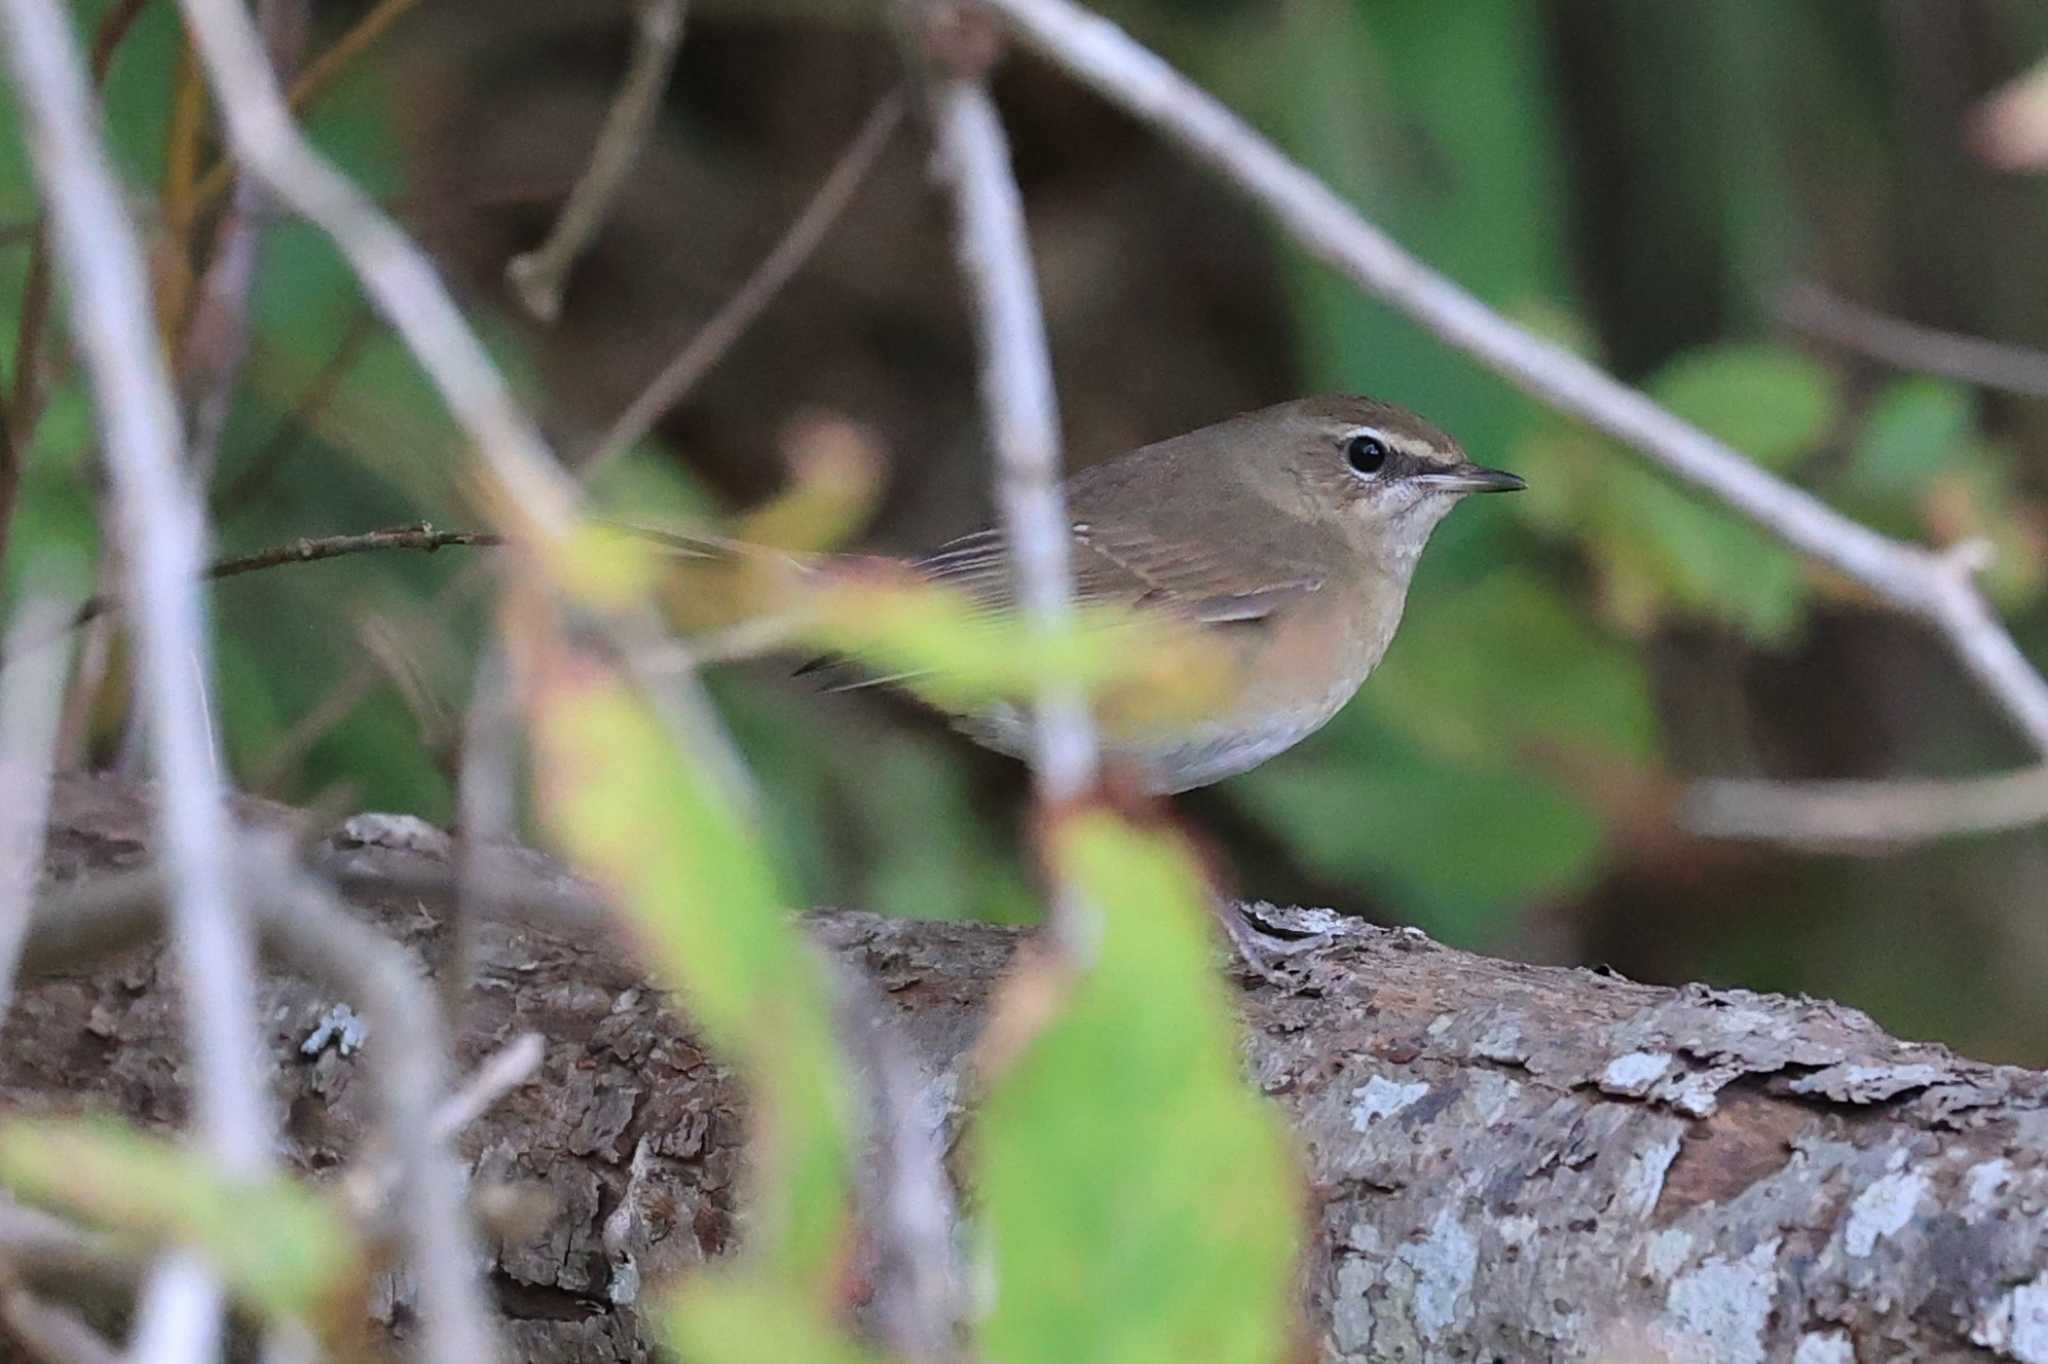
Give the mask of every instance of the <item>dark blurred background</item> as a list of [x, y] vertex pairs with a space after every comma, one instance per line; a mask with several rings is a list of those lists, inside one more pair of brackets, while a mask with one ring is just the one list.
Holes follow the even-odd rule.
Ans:
[[[1427, 555], [1401, 638], [1361, 698], [1311, 743], [1184, 804], [1225, 845], [1246, 894], [1334, 906], [1497, 954], [1836, 996], [1903, 1030], [1995, 1058], [2048, 1063], [2048, 840], [2030, 831], [1851, 859], [1700, 840], [1677, 827], [1674, 802], [1693, 776], [1963, 774], [2024, 762], [2025, 750], [1930, 637], [1529, 401], [1304, 260], [1226, 189], [1047, 67], [1018, 55], [998, 78], [1041, 271], [1072, 464], [1309, 390], [1362, 390], [1418, 408], [1533, 489], [1461, 509]], [[1514, 317], [1581, 348], [1830, 501], [1888, 531], [1941, 543], [1981, 534], [2001, 552], [1987, 584], [2036, 658], [2048, 659], [2043, 546], [2048, 403], [1897, 371], [1785, 323], [1783, 291], [1803, 284], [1916, 322], [2021, 344], [2048, 345], [2048, 179], [1992, 171], [1966, 145], [1978, 101], [2048, 53], [2048, 9], [2027, 0], [1118, 0], [1103, 7], [1287, 146], [1418, 253]], [[628, 50], [626, 10], [509, 0], [424, 0], [307, 113], [314, 134], [432, 247], [563, 448], [584, 448], [773, 244], [902, 65], [866, 0], [696, 0], [657, 134], [552, 328], [524, 319], [502, 284], [507, 257], [538, 242], [583, 164]], [[745, 508], [779, 488], [791, 423], [823, 411], [862, 423], [889, 457], [887, 493], [863, 543], [907, 549], [972, 526], [987, 506], [972, 349], [921, 128], [907, 127], [803, 274], [603, 490], [637, 515]], [[360, 558], [243, 577], [217, 590], [225, 739], [239, 780], [280, 796], [450, 817], [449, 765], [481, 620], [425, 606], [464, 566], [455, 553]], [[1021, 774], [886, 696], [817, 694], [781, 662], [755, 662], [717, 679], [803, 898], [907, 914], [1019, 918], [1035, 912], [1016, 857]], [[223, 552], [416, 520], [463, 527], [460, 441], [317, 234], [287, 223], [266, 235], [251, 359], [213, 481]], [[98, 548], [86, 403], [62, 372], [37, 430], [7, 564], [90, 563]], [[108, 105], [138, 198], [158, 191], [181, 60], [174, 13], [152, 4], [116, 54]], [[116, 729], [104, 694], [73, 707], [72, 757], [111, 758]], [[0, 178], [13, 222], [35, 208], [17, 137]], [[312, 8], [315, 53], [369, 8], [324, 0]], [[11, 317], [26, 271], [19, 240], [0, 249]]]

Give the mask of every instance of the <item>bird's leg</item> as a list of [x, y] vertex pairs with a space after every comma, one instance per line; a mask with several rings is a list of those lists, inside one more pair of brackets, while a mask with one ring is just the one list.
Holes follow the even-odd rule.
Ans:
[[1307, 972], [1284, 970], [1282, 964], [1288, 958], [1312, 951], [1333, 941], [1330, 934], [1315, 934], [1303, 937], [1284, 937], [1264, 932], [1247, 903], [1212, 896], [1213, 908], [1241, 963], [1251, 975], [1268, 984], [1291, 989], [1303, 984]]

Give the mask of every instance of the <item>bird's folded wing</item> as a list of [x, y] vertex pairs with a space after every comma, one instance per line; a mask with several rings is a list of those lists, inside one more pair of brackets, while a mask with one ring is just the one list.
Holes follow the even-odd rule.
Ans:
[[[1287, 564], [1246, 562], [1225, 547], [1168, 539], [1125, 525], [1090, 519], [1074, 525], [1072, 567], [1077, 601], [1163, 610], [1204, 623], [1247, 622], [1261, 620], [1322, 586], [1323, 578]], [[912, 566], [929, 579], [969, 593], [994, 611], [1014, 610], [1014, 596], [1005, 538], [1000, 530], [990, 529], [963, 536], [914, 561]]]
[[[1072, 569], [1076, 601], [1169, 612], [1185, 620], [1214, 625], [1259, 622], [1324, 585], [1322, 576], [1274, 563], [1243, 563], [1227, 551], [1201, 544], [1169, 540], [1135, 528], [1091, 520], [1074, 525]], [[963, 592], [994, 613], [1016, 609], [1005, 535], [993, 527], [965, 535], [911, 561], [911, 567], [928, 580]], [[835, 656], [808, 661], [798, 673], [826, 673], [829, 691], [853, 690], [913, 680], [915, 673], [863, 674]]]

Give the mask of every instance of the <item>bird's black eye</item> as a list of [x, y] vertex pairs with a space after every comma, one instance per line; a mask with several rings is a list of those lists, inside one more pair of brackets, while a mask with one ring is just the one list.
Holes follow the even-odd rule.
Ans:
[[1359, 434], [1350, 438], [1345, 447], [1347, 461], [1352, 469], [1358, 473], [1368, 475], [1378, 473], [1385, 465], [1389, 457], [1388, 447], [1382, 439], [1368, 434]]

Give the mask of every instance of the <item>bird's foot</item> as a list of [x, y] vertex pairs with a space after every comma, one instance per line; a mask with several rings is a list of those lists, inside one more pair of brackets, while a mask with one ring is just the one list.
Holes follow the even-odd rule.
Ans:
[[1310, 981], [1311, 972], [1306, 962], [1296, 961], [1333, 942], [1338, 935], [1329, 931], [1305, 934], [1269, 932], [1257, 912], [1259, 906], [1229, 902], [1219, 907], [1219, 917], [1241, 965], [1250, 976], [1277, 988], [1294, 991]]

